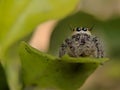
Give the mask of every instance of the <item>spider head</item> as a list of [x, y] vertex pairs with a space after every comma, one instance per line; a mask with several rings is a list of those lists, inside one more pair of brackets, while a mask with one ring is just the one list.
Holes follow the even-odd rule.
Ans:
[[82, 27], [77, 27], [73, 29], [74, 33], [72, 34], [79, 34], [77, 33], [83, 34], [81, 33], [91, 35], [91, 33], [89, 29], [90, 28]]

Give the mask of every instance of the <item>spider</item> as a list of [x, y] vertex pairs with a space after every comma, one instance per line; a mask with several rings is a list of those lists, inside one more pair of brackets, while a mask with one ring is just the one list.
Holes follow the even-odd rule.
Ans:
[[63, 43], [61, 45], [59, 49], [59, 57], [61, 57], [66, 54], [67, 54], [71, 57], [90, 57], [99, 58], [103, 58], [104, 56], [104, 51], [102, 45], [102, 44], [99, 38], [91, 34], [91, 28], [81, 27], [77, 27], [73, 29], [73, 32], [71, 36], [65, 39]]

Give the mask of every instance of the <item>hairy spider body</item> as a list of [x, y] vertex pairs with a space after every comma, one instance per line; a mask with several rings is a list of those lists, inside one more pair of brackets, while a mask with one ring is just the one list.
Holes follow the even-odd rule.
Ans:
[[72, 57], [88, 57], [103, 58], [104, 56], [104, 52], [101, 41], [100, 41], [98, 37], [91, 35], [91, 34], [88, 28], [81, 28], [83, 27], [79, 28], [79, 27], [74, 30], [76, 32], [73, 32], [72, 36], [71, 36], [66, 39], [65, 40], [62, 44], [59, 50], [59, 57], [61, 57], [66, 54], [67, 54]]

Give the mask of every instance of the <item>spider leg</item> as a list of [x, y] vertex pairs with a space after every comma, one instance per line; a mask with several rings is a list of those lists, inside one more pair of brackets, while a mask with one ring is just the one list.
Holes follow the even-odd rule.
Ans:
[[76, 56], [76, 51], [75, 47], [76, 47], [74, 44], [73, 39], [69, 38], [68, 37], [65, 41], [65, 42], [67, 46], [67, 54], [72, 57], [76, 57], [77, 55]]
[[59, 57], [61, 57], [67, 53], [67, 45], [63, 42], [60, 47], [59, 52]]
[[[81, 39], [80, 43], [81, 42], [80, 47], [81, 48], [81, 53], [80, 53], [80, 56], [86, 57], [87, 56], [87, 57], [96, 57], [96, 54], [95, 54], [95, 45], [94, 45], [94, 42], [92, 41], [92, 37], [86, 34], [84, 34], [83, 39]], [[81, 37], [82, 38], [82, 37]], [[79, 49], [80, 50], [80, 49]]]
[[104, 56], [104, 50], [101, 42], [99, 38], [97, 37], [93, 37], [93, 41], [95, 44], [95, 46], [97, 50], [97, 58], [103, 58]]

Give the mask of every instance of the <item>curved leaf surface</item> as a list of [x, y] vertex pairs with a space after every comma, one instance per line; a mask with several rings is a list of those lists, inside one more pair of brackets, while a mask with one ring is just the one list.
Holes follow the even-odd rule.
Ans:
[[76, 90], [80, 87], [82, 86], [82, 85], [88, 77], [89, 76], [93, 73], [96, 68], [102, 63], [103, 63], [109, 59], [102, 59], [84, 58], [72, 58], [66, 55], [61, 58], [54, 57], [45, 53], [43, 53], [33, 48], [26, 43], [22, 42], [20, 46], [20, 55], [22, 63], [22, 70], [23, 76], [24, 88], [34, 88], [34, 90], [37, 90], [37, 88], [44, 89], [48, 89], [65, 90]]

